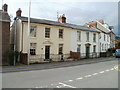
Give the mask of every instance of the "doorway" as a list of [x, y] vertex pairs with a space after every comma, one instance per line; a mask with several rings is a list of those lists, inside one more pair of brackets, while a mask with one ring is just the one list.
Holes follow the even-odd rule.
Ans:
[[86, 56], [87, 58], [90, 57], [90, 46], [86, 46]]
[[45, 46], [45, 59], [50, 59], [50, 46]]

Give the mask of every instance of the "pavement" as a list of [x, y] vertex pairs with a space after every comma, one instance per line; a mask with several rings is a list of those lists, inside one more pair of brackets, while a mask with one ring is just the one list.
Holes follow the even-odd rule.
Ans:
[[87, 59], [72, 61], [58, 62], [45, 63], [39, 64], [22, 65], [12, 66], [2, 66], [2, 71], [0, 71], [0, 73], [17, 72], [22, 71], [40, 70], [47, 69], [57, 68], [64, 67], [66, 67], [73, 66], [85, 64], [88, 64], [101, 62], [113, 60], [117, 60], [116, 59], [115, 57], [101, 57], [101, 58]]
[[[115, 67], [117, 64], [118, 66], [118, 59], [114, 58], [106, 58], [107, 61], [101, 61], [102, 62], [96, 63], [92, 63], [80, 65], [74, 65], [69, 67], [69, 66], [62, 67], [62, 66], [58, 68], [47, 69], [39, 70], [34, 70], [22, 72], [3, 73], [2, 74], [2, 87], [5, 88], [11, 88], [13, 89], [11, 90], [15, 90], [12, 88], [28, 88], [27, 90], [29, 90], [29, 88], [63, 88], [108, 88], [108, 90], [115, 90], [112, 88], [118, 88], [118, 72]], [[49, 64], [43, 64], [47, 67]], [[65, 63], [73, 63], [71, 62], [62, 62]], [[102, 58], [98, 60], [104, 60], [103, 59], [104, 58]], [[64, 65], [66, 64], [59, 63], [59, 64]], [[56, 63], [51, 63], [51, 64], [55, 64]], [[85, 90], [83, 89], [78, 89], [81, 90]], [[107, 89], [103, 89], [101, 90], [105, 90]], [[75, 61], [76, 63], [78, 62], [76, 61]], [[88, 60], [90, 60], [89, 58]], [[40, 65], [39, 63], [38, 65]], [[95, 89], [91, 89], [93, 90]]]

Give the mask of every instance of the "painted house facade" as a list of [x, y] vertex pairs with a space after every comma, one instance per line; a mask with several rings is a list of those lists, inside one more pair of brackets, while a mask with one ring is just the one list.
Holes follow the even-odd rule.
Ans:
[[106, 24], [103, 20], [99, 20], [95, 22], [96, 21], [93, 21], [86, 24], [88, 25], [85, 25], [85, 26], [98, 29], [100, 32], [100, 36], [99, 37], [100, 41], [99, 45], [101, 46], [99, 46], [100, 50], [101, 53], [108, 52], [106, 51], [110, 48], [115, 48], [115, 35], [112, 30], [114, 30], [109, 28], [111, 27], [107, 25], [109, 24]]
[[[42, 19], [30, 18], [30, 27], [29, 38], [28, 37], [28, 18], [26, 17], [21, 16], [21, 12], [23, 12], [19, 9], [16, 13], [16, 17], [12, 26], [11, 34], [16, 32], [16, 50], [22, 54], [25, 56], [23, 57], [27, 57], [28, 50], [30, 53], [30, 63], [37, 62], [44, 62], [44, 61], [52, 59], [52, 61], [58, 61], [62, 59], [65, 59], [70, 57], [70, 51], [75, 52], [80, 52], [80, 55], [84, 54], [83, 55], [84, 57], [89, 56], [90, 53], [94, 53], [99, 52], [99, 40], [98, 40], [100, 32], [98, 30], [90, 28], [72, 24], [66, 23], [66, 19], [65, 15], [60, 16], [58, 20], [59, 21], [54, 21], [46, 20]], [[11, 41], [14, 41], [14, 38], [11, 38]], [[27, 43], [28, 39], [29, 40], [29, 44]], [[14, 44], [14, 42], [11, 42], [11, 44]], [[28, 49], [28, 46], [30, 45], [29, 49]], [[27, 62], [27, 59], [26, 60]]]

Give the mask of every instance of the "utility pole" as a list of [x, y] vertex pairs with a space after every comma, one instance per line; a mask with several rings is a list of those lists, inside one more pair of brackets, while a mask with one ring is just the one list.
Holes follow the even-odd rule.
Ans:
[[3, 9], [3, 0], [2, 1], [2, 11]]
[[28, 39], [27, 37], [28, 41], [27, 39], [28, 43], [27, 41], [28, 45], [28, 53], [27, 51], [28, 55], [28, 62], [27, 62], [29, 66], [30, 58], [30, 39], [29, 41], [30, 37], [29, 39], [30, 29], [30, 14], [31, 4], [31, 0], [29, 0], [29, 6], [28, 15], [29, 13], [28, 18]]

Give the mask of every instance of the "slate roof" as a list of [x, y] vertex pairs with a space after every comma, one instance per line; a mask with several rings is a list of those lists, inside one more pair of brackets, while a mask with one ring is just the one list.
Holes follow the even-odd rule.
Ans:
[[[97, 32], [101, 32], [99, 30], [90, 28], [88, 27], [86, 27], [78, 25], [66, 23], [60, 23], [56, 21], [54, 21], [42, 19], [30, 18], [30, 22], [33, 23], [43, 24], [50, 25], [58, 26], [71, 28], [76, 29], [78, 29], [88, 31]], [[16, 17], [22, 20], [22, 22], [28, 22], [28, 17], [24, 17], [23, 16], [19, 17]]]

